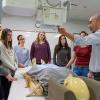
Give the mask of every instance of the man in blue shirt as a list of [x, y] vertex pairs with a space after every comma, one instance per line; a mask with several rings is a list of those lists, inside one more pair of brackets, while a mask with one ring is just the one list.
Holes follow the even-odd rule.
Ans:
[[64, 28], [58, 27], [58, 31], [62, 34], [66, 35], [67, 37], [73, 41], [74, 41], [75, 45], [85, 44], [86, 45], [92, 45], [92, 49], [90, 62], [89, 67], [90, 73], [89, 71], [88, 77], [94, 77], [95, 80], [99, 80], [100, 82], [100, 13], [99, 13], [95, 14], [96, 15], [90, 17], [89, 23], [88, 27], [89, 25], [90, 30], [92, 33], [87, 36], [83, 37], [81, 37], [77, 35], [71, 34], [71, 33], [66, 31]]

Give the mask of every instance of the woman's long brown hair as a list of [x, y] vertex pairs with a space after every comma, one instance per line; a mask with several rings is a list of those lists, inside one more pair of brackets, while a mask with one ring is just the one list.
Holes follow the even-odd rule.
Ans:
[[12, 48], [12, 41], [7, 42], [9, 41], [7, 41], [7, 36], [9, 32], [12, 32], [10, 29], [6, 28], [2, 30], [1, 36], [1, 40], [6, 47], [7, 48]]

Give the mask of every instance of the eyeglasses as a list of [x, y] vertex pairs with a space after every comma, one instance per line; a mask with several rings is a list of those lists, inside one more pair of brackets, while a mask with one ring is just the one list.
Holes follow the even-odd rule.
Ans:
[[88, 22], [90, 23], [88, 24], [90, 24], [95, 21], [97, 20], [92, 20]]
[[100, 19], [94, 19], [90, 21], [89, 22], [90, 25], [91, 23], [96, 21], [100, 21]]
[[42, 36], [46, 36], [44, 34], [40, 34]]
[[26, 40], [24, 38], [20, 38], [22, 39], [18, 39], [21, 40]]

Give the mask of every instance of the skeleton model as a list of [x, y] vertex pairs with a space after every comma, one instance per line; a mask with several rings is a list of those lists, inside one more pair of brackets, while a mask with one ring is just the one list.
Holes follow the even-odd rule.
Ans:
[[27, 95], [27, 97], [34, 96], [32, 95], [41, 96], [43, 95], [43, 89], [40, 83], [36, 80], [31, 78], [31, 76], [26, 73], [25, 75], [24, 73], [24, 78], [26, 82], [26, 88], [29, 88], [31, 91], [31, 93]]

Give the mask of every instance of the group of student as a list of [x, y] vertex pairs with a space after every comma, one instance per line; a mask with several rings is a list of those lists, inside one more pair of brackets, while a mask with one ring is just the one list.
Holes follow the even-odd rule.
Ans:
[[[51, 63], [51, 56], [50, 47], [48, 41], [47, 41], [45, 32], [39, 32], [35, 41], [32, 43], [30, 51], [29, 52], [28, 48], [25, 48], [25, 37], [23, 35], [19, 35], [17, 36], [18, 44], [17, 46], [12, 47], [12, 32], [11, 30], [6, 28], [7, 29], [3, 29], [1, 34], [0, 49], [0, 58], [1, 63], [0, 68], [0, 83], [1, 81], [0, 88], [1, 88], [0, 91], [1, 96], [0, 98], [4, 97], [4, 100], [8, 100], [7, 99], [9, 92], [10, 86], [12, 81], [17, 80], [14, 76], [14, 74], [17, 68], [23, 68], [29, 66], [29, 62], [31, 59], [31, 63], [33, 59], [36, 58], [36, 64], [41, 64], [41, 60], [45, 62], [47, 65], [47, 63]], [[88, 67], [89, 61], [87, 61], [90, 57], [91, 47], [89, 46], [78, 46], [74, 48], [73, 52], [75, 52], [71, 59], [71, 49], [68, 45], [67, 40], [65, 35], [60, 35], [58, 40], [58, 44], [55, 46], [54, 50], [53, 59], [53, 63], [58, 66], [63, 67], [69, 67], [74, 61], [76, 57], [76, 68], [80, 68], [78, 67], [77, 67], [79, 62], [79, 66], [81, 63], [82, 68], [80, 74], [74, 71], [78, 71], [78, 69], [74, 70], [73, 70], [76, 74], [81, 75], [86, 76], [87, 72], [88, 74], [89, 69]], [[84, 36], [88, 34], [87, 33], [83, 31], [79, 34]], [[80, 54], [77, 54], [80, 50], [81, 52], [83, 48], [83, 56], [80, 56]], [[77, 61], [81, 59], [84, 58], [83, 63], [83, 65], [82, 66], [82, 62], [79, 61]], [[85, 61], [85, 59], [84, 55], [86, 55], [86, 57], [88, 57]], [[82, 75], [82, 71], [84, 73]], [[85, 54], [84, 53], [85, 50]], [[83, 70], [84, 68], [84, 72]]]
[[[19, 35], [17, 36], [18, 44], [18, 45], [13, 47], [12, 44], [12, 30], [11, 30], [7, 28], [6, 28], [4, 29], [3, 29], [1, 33], [0, 48], [0, 100], [7, 100], [9, 93], [9, 91], [12, 81], [16, 81], [17, 80], [14, 76], [15, 72], [19, 66], [19, 68], [23, 68], [29, 66], [29, 62], [31, 59], [31, 63], [35, 57], [36, 61], [36, 64], [41, 64], [42, 62], [40, 61], [44, 61], [46, 63], [44, 64], [51, 63], [51, 53], [49, 44], [46, 38], [46, 36], [45, 32], [39, 32], [35, 41], [32, 43], [30, 51], [26, 48], [25, 47], [25, 37], [23, 35]], [[56, 52], [60, 51], [61, 48], [63, 48], [64, 53], [64, 55], [62, 51], [61, 53], [63, 54], [60, 54], [60, 55], [62, 59], [60, 59], [64, 62], [62, 62], [58, 60], [57, 61], [57, 65], [61, 66], [65, 66], [66, 61], [68, 61], [70, 55], [69, 53], [70, 50], [67, 43], [66, 37], [63, 35], [59, 38], [61, 38], [59, 41], [60, 45], [59, 46], [59, 50]], [[64, 36], [65, 40], [63, 41], [61, 40]], [[69, 51], [67, 52], [64, 51], [64, 50], [68, 51], [66, 50], [68, 49]], [[68, 58], [67, 59], [67, 54], [68, 56]], [[65, 56], [66, 56], [65, 58], [64, 56]], [[63, 56], [64, 58], [63, 60]]]
[[[0, 100], [7, 100], [8, 97], [8, 94], [9, 94], [9, 89], [10, 89], [10, 86], [12, 81], [18, 80], [14, 76], [16, 69], [19, 67], [21, 68], [27, 67], [29, 65], [29, 62], [31, 60], [32, 63], [33, 63], [33, 59], [35, 58], [36, 59], [36, 64], [41, 64], [43, 61], [45, 64], [51, 63], [51, 51], [50, 50], [49, 42], [47, 41], [46, 34], [45, 32], [39, 32], [35, 41], [32, 43], [30, 51], [27, 48], [25, 48], [24, 44], [25, 44], [25, 37], [23, 35], [19, 35], [17, 36], [18, 44], [17, 46], [12, 47], [12, 31], [10, 29], [6, 28], [1, 31], [1, 40], [0, 40]], [[76, 37], [74, 35], [68, 32], [66, 32], [64, 28], [60, 28], [60, 27], [58, 27], [58, 31], [63, 34], [62, 35], [60, 35], [59, 39], [58, 39], [58, 44], [55, 46], [53, 55], [53, 63], [56, 64], [57, 66], [60, 66], [60, 67], [70, 67], [75, 62], [75, 65], [73, 69], [73, 72], [76, 73], [77, 75], [81, 75], [81, 76], [89, 76], [89, 77], [92, 77], [92, 76], [95, 77], [96, 76], [97, 79], [96, 80], [99, 80], [100, 79], [100, 75], [99, 69], [97, 70], [94, 68], [96, 71], [94, 71], [92, 70], [92, 67], [94, 65], [95, 68], [97, 65], [93, 64], [93, 65], [90, 65], [90, 63], [93, 63], [94, 62], [93, 59], [97, 59], [97, 61], [95, 61], [96, 64], [98, 64], [98, 67], [97, 68], [99, 68], [100, 65], [98, 63], [100, 62], [97, 62], [98, 60], [97, 58], [98, 58], [94, 49], [97, 49], [98, 50], [99, 48], [100, 39], [99, 37], [96, 37], [96, 35], [99, 36], [97, 33], [99, 33], [100, 34], [100, 14], [97, 14], [96, 16], [93, 16], [92, 21], [98, 20], [98, 22], [97, 23], [95, 23], [97, 26], [97, 29], [95, 29], [95, 31], [93, 33], [97, 31], [96, 35], [94, 34], [89, 35], [85, 31], [80, 32], [80, 36]], [[66, 35], [69, 39], [73, 40], [76, 44], [72, 50], [72, 54], [71, 54], [71, 48], [69, 46], [67, 42]], [[93, 55], [96, 55], [97, 58], [91, 58]], [[82, 41], [82, 45], [80, 45]], [[92, 62], [90, 62], [91, 60], [92, 59]], [[90, 24], [93, 23], [90, 21], [91, 23]], [[94, 40], [96, 40], [95, 42]], [[96, 45], [94, 46], [94, 44]], [[95, 53], [93, 54], [93, 52]]]

